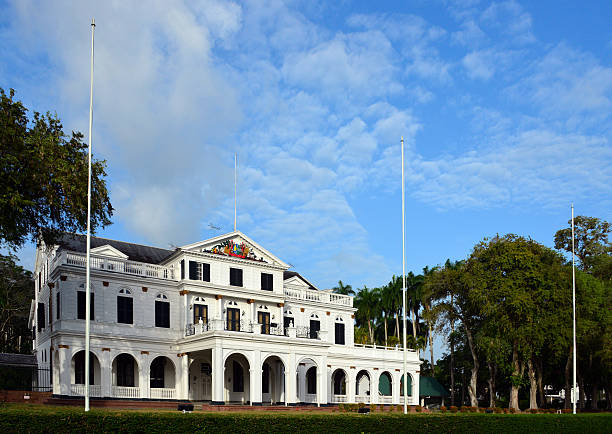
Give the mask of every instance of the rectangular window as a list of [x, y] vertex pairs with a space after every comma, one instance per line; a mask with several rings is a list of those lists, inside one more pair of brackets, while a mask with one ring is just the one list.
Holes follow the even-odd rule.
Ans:
[[261, 289], [264, 290], [269, 291], [273, 291], [273, 275], [268, 273], [261, 273]]
[[203, 281], [210, 282], [210, 264], [206, 263], [201, 263], [200, 266], [201, 276], [201, 280]]
[[290, 326], [294, 325], [294, 320], [292, 317], [286, 316], [283, 318], [283, 322], [284, 328], [290, 327]]
[[43, 329], [45, 328], [45, 307], [44, 303], [39, 302], [38, 304], [37, 313], [37, 327], [39, 332]]
[[320, 330], [320, 322], [317, 320], [310, 320], [310, 332], [309, 337], [312, 339], [317, 339], [318, 337], [318, 333]]
[[345, 325], [342, 323], [335, 323], [335, 344], [341, 345], [345, 345]]
[[52, 322], [52, 317], [53, 319], [52, 310], [52, 296], [50, 292], [49, 296], [48, 305], [49, 309], [48, 316], [49, 326]]
[[[86, 299], [86, 295], [85, 291], [77, 291], [77, 319], [85, 320], [86, 312], [85, 313]], [[94, 301], [94, 294], [90, 292], [90, 320], [95, 320], [94, 309], [95, 304]]]
[[270, 313], [268, 312], [258, 312], [258, 322], [261, 326], [261, 334], [270, 334]]
[[60, 299], [60, 294], [59, 289], [58, 292], [56, 294], [56, 319], [59, 320], [60, 320], [61, 316]]
[[194, 261], [189, 261], [189, 279], [192, 280], [199, 280], [198, 277], [198, 263]]
[[117, 296], [117, 322], [125, 324], [133, 324], [133, 300], [131, 297], [127, 297]]
[[157, 327], [170, 328], [170, 303], [163, 301], [155, 301], [155, 326]]
[[194, 316], [193, 323], [197, 325], [200, 321], [201, 320], [205, 325], [207, 322], [207, 305], [198, 304], [194, 304]]
[[226, 329], [232, 331], [240, 331], [240, 310], [236, 308], [228, 308], [227, 311], [227, 325]]
[[242, 287], [243, 285], [243, 270], [241, 269], [234, 268], [230, 268], [230, 284], [231, 286], [235, 286]]
[[181, 260], [180, 263], [181, 276], [181, 280], [185, 279], [185, 261], [183, 260]]

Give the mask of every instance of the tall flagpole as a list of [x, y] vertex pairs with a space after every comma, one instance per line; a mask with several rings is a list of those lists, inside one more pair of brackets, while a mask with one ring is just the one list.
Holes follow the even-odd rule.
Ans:
[[235, 153], [235, 175], [234, 196], [234, 233], [237, 229], [237, 153]]
[[572, 391], [573, 409], [573, 414], [576, 414], [577, 389], [576, 388], [576, 363], [577, 357], [576, 350], [577, 352], [576, 343], [576, 302], [575, 279], [575, 264], [574, 241], [574, 207], [572, 202], [571, 208], [572, 218], [572, 291], [573, 313], [573, 387]]
[[93, 112], [93, 82], [94, 60], [94, 39], [95, 21], [92, 17], [91, 28], [91, 51], [90, 74], [90, 96], [89, 119], [89, 131], [88, 172], [87, 218], [86, 256], [85, 310], [85, 397], [85, 412], [90, 410], [89, 394], [90, 360], [90, 239], [91, 189], [91, 152]]
[[406, 374], [407, 366], [406, 341], [406, 283], [405, 260], [405, 205], [404, 160], [404, 140], [402, 135], [401, 142], [402, 175], [402, 278], [403, 302], [402, 306], [403, 328], [403, 371], [402, 376], [403, 380], [404, 406], [404, 414], [407, 414], [407, 378]]

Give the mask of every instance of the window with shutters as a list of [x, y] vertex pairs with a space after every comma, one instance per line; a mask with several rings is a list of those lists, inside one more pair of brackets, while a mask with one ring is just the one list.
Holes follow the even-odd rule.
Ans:
[[309, 337], [312, 339], [318, 339], [318, 333], [320, 330], [320, 322], [317, 315], [313, 314], [311, 317], [310, 322]]
[[52, 322], [52, 317], [53, 319], [52, 310], [52, 296], [50, 292], [48, 302], [48, 316], [49, 326]]
[[261, 326], [261, 334], [270, 334], [270, 313], [268, 312], [264, 312], [258, 311], [257, 314], [258, 318], [258, 322]]
[[194, 303], [193, 308], [193, 312], [194, 314], [193, 319], [193, 323], [197, 325], [200, 321], [204, 324], [207, 324], [208, 314], [207, 316], [208, 310], [207, 305], [196, 303]]
[[210, 264], [206, 263], [202, 263], [194, 261], [189, 261], [189, 280], [196, 280], [210, 282]]
[[133, 300], [131, 291], [127, 289], [123, 288], [119, 292], [117, 299], [117, 322], [125, 324], [133, 324]]
[[335, 344], [340, 345], [345, 345], [345, 326], [343, 323], [337, 322], [335, 324]]
[[242, 287], [243, 285], [243, 270], [241, 269], [234, 268], [230, 268], [230, 284], [231, 286], [235, 286]]
[[59, 289], [58, 292], [56, 294], [56, 318], [58, 321], [61, 317], [60, 298], [60, 294]]
[[269, 273], [261, 273], [261, 289], [264, 290], [269, 291], [273, 291], [273, 275]]
[[[85, 310], [86, 304], [86, 295], [85, 291], [77, 291], [77, 319], [84, 320], [86, 319], [86, 314]], [[95, 304], [94, 299], [94, 294], [90, 292], [90, 320], [95, 320], [94, 309]]]
[[180, 266], [181, 278], [182, 280], [185, 279], [185, 261], [183, 260], [180, 261]]
[[167, 297], [163, 294], [158, 294], [156, 298], [155, 305], [155, 327], [170, 328], [170, 303], [167, 301]]

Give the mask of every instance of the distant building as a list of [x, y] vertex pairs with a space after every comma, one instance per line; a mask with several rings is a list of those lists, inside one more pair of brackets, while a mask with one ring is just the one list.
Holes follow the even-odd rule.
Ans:
[[[350, 403], [355, 402], [401, 404], [402, 350], [356, 345], [353, 334], [354, 309], [352, 297], [319, 290], [284, 262], [237, 230], [225, 235], [170, 250], [93, 237], [91, 241], [91, 318], [90, 397], [208, 401], [214, 403]], [[39, 246], [36, 255], [35, 276], [36, 284], [30, 319], [35, 335], [34, 348], [38, 366], [51, 368], [53, 394], [60, 396], [83, 396], [85, 381], [84, 326], [85, 310], [85, 236], [66, 234], [56, 246]], [[416, 352], [408, 350], [408, 375], [409, 405], [419, 404], [419, 360]]]

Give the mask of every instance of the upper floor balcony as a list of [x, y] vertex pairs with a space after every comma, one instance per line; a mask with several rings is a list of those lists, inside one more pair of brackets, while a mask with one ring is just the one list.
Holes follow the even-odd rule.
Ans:
[[301, 300], [345, 306], [352, 307], [353, 305], [353, 297], [345, 295], [337, 294], [331, 292], [308, 289], [289, 288], [285, 287], [284, 292], [285, 298], [289, 300], [295, 300], [299, 301]]
[[[152, 264], [96, 255], [92, 254], [90, 257], [90, 266], [92, 270], [102, 270], [110, 272], [142, 277], [176, 281], [178, 278], [173, 268]], [[64, 265], [81, 268], [86, 268], [86, 254], [82, 253], [61, 250], [54, 258], [51, 265], [52, 269]]]

